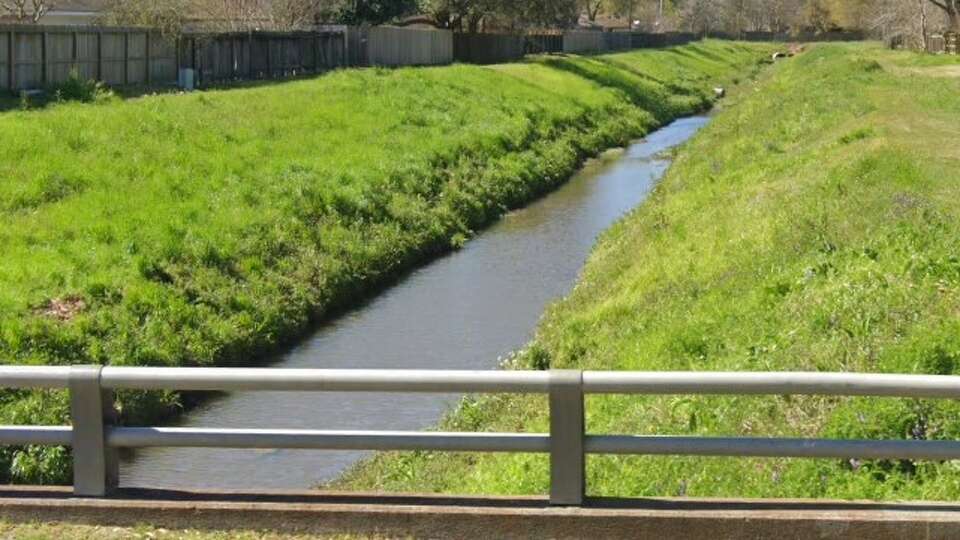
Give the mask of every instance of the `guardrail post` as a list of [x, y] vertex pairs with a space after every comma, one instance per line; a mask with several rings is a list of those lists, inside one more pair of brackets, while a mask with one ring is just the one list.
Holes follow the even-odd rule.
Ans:
[[584, 399], [582, 380], [582, 372], [578, 370], [552, 370], [550, 374], [549, 395], [550, 421], [550, 471], [551, 480], [550, 503], [556, 505], [578, 506], [583, 504], [585, 490], [585, 464], [584, 441], [585, 436]]
[[107, 495], [118, 486], [119, 466], [117, 451], [108, 447], [106, 443], [107, 426], [115, 420], [112, 391], [102, 389], [100, 383], [102, 366], [72, 366], [70, 374], [69, 384], [71, 405], [74, 494], [83, 497], [102, 497]]

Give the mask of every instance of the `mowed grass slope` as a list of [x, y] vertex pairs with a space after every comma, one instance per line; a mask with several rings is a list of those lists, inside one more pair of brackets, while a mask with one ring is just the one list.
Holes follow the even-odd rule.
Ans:
[[[295, 338], [331, 310], [346, 305], [413, 264], [459, 245], [487, 222], [561, 183], [587, 155], [624, 143], [673, 118], [702, 110], [712, 103], [711, 86], [756, 70], [768, 47], [706, 41], [677, 49], [587, 58], [547, 58], [507, 66], [345, 70], [309, 80], [241, 89], [151, 97], [101, 105], [60, 104], [45, 110], [0, 114], [0, 361], [7, 363], [190, 366], [252, 364], [265, 352]], [[0, 452], [0, 480], [54, 481], [66, 478], [68, 462], [61, 448]], [[64, 423], [68, 408], [63, 393], [0, 393], [0, 424]], [[152, 422], [179, 406], [178, 395], [126, 394], [119, 399], [126, 422]]]
[[[688, 144], [650, 200], [603, 236], [573, 293], [548, 312], [533, 343], [516, 357], [516, 366], [618, 370], [780, 370], [960, 374], [960, 61], [858, 45], [821, 45], [770, 70], [754, 85], [741, 87], [712, 122]], [[960, 440], [960, 404], [954, 401], [801, 397], [667, 397], [588, 397], [588, 432], [602, 434], [859, 438]], [[956, 500], [960, 495], [960, 467], [957, 462], [639, 457], [633, 458], [590, 457], [587, 482], [591, 495], [798, 497]], [[426, 453], [382, 456], [351, 474], [351, 487], [496, 493], [544, 493], [549, 483], [545, 456], [454, 456]], [[532, 397], [468, 399], [444, 429], [548, 432], [545, 401]]]

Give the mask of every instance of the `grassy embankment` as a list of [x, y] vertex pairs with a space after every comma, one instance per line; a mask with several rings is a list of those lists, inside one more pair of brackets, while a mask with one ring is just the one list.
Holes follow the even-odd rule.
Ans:
[[[410, 266], [463, 243], [477, 228], [561, 183], [587, 155], [626, 142], [674, 118], [709, 107], [712, 85], [755, 73], [768, 47], [707, 41], [671, 50], [635, 52], [604, 57], [555, 57], [496, 67], [455, 66], [439, 68], [343, 70], [313, 79], [261, 87], [153, 97], [93, 105], [58, 104], [44, 110], [0, 114], [0, 253], [0, 361], [7, 363], [190, 366], [249, 364], [266, 352], [292, 340], [333, 309], [345, 306]], [[62, 448], [0, 451], [0, 480], [47, 482], [67, 479], [69, 463]], [[68, 408], [64, 393], [0, 393], [0, 424], [64, 423]], [[119, 399], [126, 421], [152, 422], [178, 407], [178, 395], [124, 394]]]
[[[603, 236], [573, 293], [548, 311], [532, 344], [515, 358], [518, 366], [620, 370], [788, 370], [960, 374], [960, 61], [944, 57], [927, 57], [862, 45], [822, 45], [765, 73], [758, 83], [738, 90], [716, 119], [679, 152], [679, 157], [650, 200]], [[598, 433], [960, 440], [960, 402], [824, 397], [588, 397], [588, 431]], [[958, 462], [864, 461], [646, 457], [629, 458], [592, 457], [587, 461], [590, 494], [613, 496], [738, 496], [956, 500], [960, 495]], [[350, 487], [495, 493], [543, 493], [549, 484], [545, 456], [384, 455], [353, 473]], [[544, 400], [518, 397], [469, 400], [445, 427], [457, 430], [548, 431]]]

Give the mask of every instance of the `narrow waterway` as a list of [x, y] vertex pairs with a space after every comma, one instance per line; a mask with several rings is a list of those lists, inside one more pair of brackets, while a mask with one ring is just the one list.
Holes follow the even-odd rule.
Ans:
[[[362, 306], [324, 325], [300, 344], [280, 356], [272, 366], [286, 368], [380, 368], [493, 369], [500, 358], [523, 346], [530, 338], [546, 305], [567, 293], [573, 285], [599, 233], [644, 200], [670, 163], [664, 152], [688, 139], [708, 121], [704, 116], [676, 121], [622, 152], [591, 161], [563, 187], [523, 209], [509, 214], [456, 252], [424, 266]], [[460, 396], [345, 393], [266, 393], [246, 392], [221, 396], [205, 402], [182, 419], [181, 425], [191, 427], [374, 430], [420, 430], [435, 424]], [[366, 454], [357, 451], [170, 449], [146, 449], [123, 461], [121, 483], [125, 486], [180, 488], [284, 489], [312, 487], [335, 477]]]

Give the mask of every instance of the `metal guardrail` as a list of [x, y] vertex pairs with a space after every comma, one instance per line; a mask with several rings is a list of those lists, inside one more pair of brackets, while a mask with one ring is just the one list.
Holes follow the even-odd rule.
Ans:
[[[944, 376], [834, 373], [781, 373], [530, 371], [331, 370], [211, 368], [150, 368], [79, 366], [0, 366], [0, 388], [66, 389], [70, 390], [72, 426], [0, 426], [0, 445], [56, 445], [73, 446], [74, 491], [77, 496], [104, 497], [117, 486], [118, 470], [117, 448], [152, 447], [277, 448], [345, 450], [414, 450], [549, 453], [551, 461], [551, 504], [581, 505], [585, 490], [585, 455], [611, 454], [960, 460], [960, 441], [889, 440], [885, 441], [854, 440], [590, 435], [584, 429], [584, 396], [588, 394], [640, 394], [825, 395], [960, 399], [960, 377]], [[464, 433], [131, 427], [117, 426], [112, 391], [125, 389], [148, 390], [400, 392], [439, 393], [524, 393], [549, 395], [550, 434], [490, 433]]]

